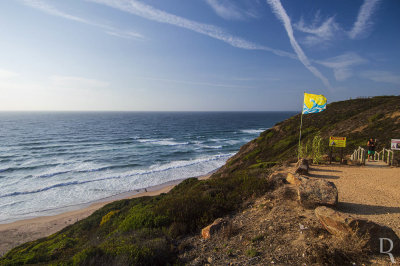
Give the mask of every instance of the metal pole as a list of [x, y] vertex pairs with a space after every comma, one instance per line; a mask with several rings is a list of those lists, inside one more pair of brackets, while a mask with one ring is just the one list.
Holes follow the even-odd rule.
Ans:
[[301, 141], [301, 137], [302, 123], [303, 113], [304, 103], [305, 93], [304, 91], [303, 98], [303, 103], [302, 107], [301, 120], [300, 128], [299, 139], [298, 154], [298, 162], [300, 158], [300, 153]]
[[299, 139], [298, 154], [298, 162], [300, 158], [301, 141], [301, 134], [302, 124], [303, 112], [301, 115], [301, 121], [300, 128]]

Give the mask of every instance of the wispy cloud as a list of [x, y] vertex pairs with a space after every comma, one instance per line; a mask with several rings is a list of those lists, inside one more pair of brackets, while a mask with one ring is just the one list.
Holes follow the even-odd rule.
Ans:
[[369, 30], [373, 24], [371, 17], [375, 11], [380, 0], [364, 0], [364, 2], [359, 11], [356, 22], [354, 23], [353, 27], [348, 33], [349, 37], [352, 39], [358, 39], [366, 36]]
[[122, 0], [118, 1], [108, 0], [88, 0], [99, 4], [103, 4], [116, 9], [160, 23], [164, 23], [187, 29], [198, 33], [206, 35], [212, 38], [220, 40], [227, 43], [232, 46], [238, 48], [250, 50], [262, 50], [271, 52], [277, 55], [296, 59], [296, 56], [291, 53], [277, 49], [274, 49], [267, 46], [257, 44], [236, 36], [232, 35], [221, 28], [208, 24], [201, 23], [184, 18], [155, 8], [149, 5], [133, 0]]
[[279, 0], [267, 0], [268, 4], [269, 3], [278, 19], [282, 22], [285, 28], [289, 38], [291, 45], [293, 48], [299, 59], [307, 69], [322, 81], [324, 85], [331, 89], [331, 86], [327, 78], [322, 75], [314, 66], [312, 66], [309, 60], [305, 54], [296, 40], [293, 33], [293, 29], [291, 25], [291, 21], [284, 8]]
[[257, 15], [251, 10], [241, 9], [231, 1], [229, 0], [206, 0], [206, 2], [214, 11], [217, 15], [227, 20], [242, 20], [249, 17], [257, 17]]
[[348, 52], [341, 55], [323, 60], [316, 60], [315, 62], [326, 67], [333, 69], [336, 80], [341, 81], [345, 80], [353, 75], [352, 67], [358, 65], [363, 64], [368, 62], [368, 61], [357, 54], [353, 52]]
[[0, 79], [9, 79], [14, 78], [19, 76], [19, 73], [18, 73], [4, 69], [0, 69]]
[[40, 10], [48, 14], [77, 22], [82, 23], [103, 29], [105, 33], [111, 35], [116, 36], [121, 38], [134, 39], [144, 39], [144, 36], [142, 34], [129, 30], [121, 30], [116, 28], [109, 25], [100, 24], [86, 19], [81, 17], [75, 16], [62, 11], [56, 8], [41, 0], [22, 0], [22, 3], [33, 8]]
[[83, 89], [105, 88], [110, 84], [108, 83], [103, 81], [81, 77], [71, 76], [50, 76], [50, 81], [55, 85], [59, 87], [68, 87], [76, 89], [78, 88]]
[[314, 20], [311, 25], [306, 25], [302, 16], [299, 22], [293, 25], [295, 29], [300, 31], [309, 35], [304, 38], [303, 43], [309, 46], [312, 46], [323, 43], [327, 43], [333, 39], [338, 32], [340, 32], [340, 27], [336, 22], [334, 16], [328, 18], [324, 21], [321, 22], [320, 12], [317, 12], [315, 16]]
[[361, 72], [360, 76], [364, 78], [369, 79], [376, 82], [382, 82], [389, 83], [397, 85], [400, 85], [400, 75], [387, 71], [375, 71], [371, 70], [369, 71], [365, 71]]
[[210, 5], [217, 15], [225, 19], [230, 20], [241, 20], [245, 17], [243, 15], [238, 9], [231, 1], [221, 0], [206, 0], [207, 4]]

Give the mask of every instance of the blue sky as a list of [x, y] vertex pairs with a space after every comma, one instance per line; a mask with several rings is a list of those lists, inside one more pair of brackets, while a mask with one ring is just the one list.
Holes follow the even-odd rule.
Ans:
[[388, 95], [400, 95], [400, 0], [287, 1], [283, 0], [162, 0], [75, 0], [65, 1], [35, 0], [0, 1], [0, 110], [83, 110], [160, 111], [295, 110], [301, 111], [303, 92], [324, 94], [330, 102], [363, 96]]

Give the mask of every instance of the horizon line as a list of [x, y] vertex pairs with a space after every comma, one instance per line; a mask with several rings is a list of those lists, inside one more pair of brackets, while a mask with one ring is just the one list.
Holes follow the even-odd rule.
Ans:
[[2, 112], [139, 112], [154, 112], [152, 113], [159, 112], [176, 112], [174, 113], [181, 112], [298, 112], [296, 111], [301, 112], [301, 110], [0, 110], [0, 114]]

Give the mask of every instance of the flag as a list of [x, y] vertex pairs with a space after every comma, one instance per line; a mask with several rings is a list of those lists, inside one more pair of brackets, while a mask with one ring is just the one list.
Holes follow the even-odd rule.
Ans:
[[302, 114], [316, 113], [324, 111], [326, 108], [327, 100], [323, 95], [319, 95], [313, 94], [304, 93], [304, 101]]

